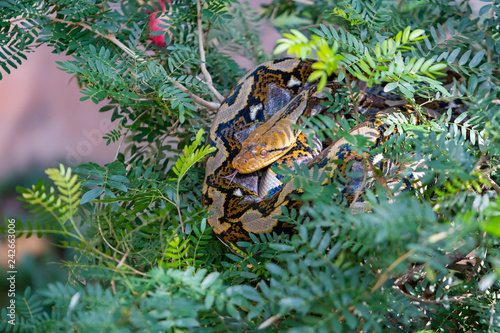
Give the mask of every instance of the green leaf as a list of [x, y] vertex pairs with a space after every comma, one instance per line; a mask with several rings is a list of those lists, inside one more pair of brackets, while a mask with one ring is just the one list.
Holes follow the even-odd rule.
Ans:
[[174, 324], [175, 326], [180, 327], [195, 327], [200, 325], [198, 321], [194, 318], [178, 318], [180, 319], [175, 319]]
[[[408, 40], [414, 40], [418, 37], [424, 34], [425, 32], [425, 30], [421, 29], [417, 29], [410, 33]], [[406, 28], [408, 29], [411, 27]], [[405, 32], [406, 34], [406, 29]]]
[[213, 272], [208, 275], [207, 275], [201, 284], [200, 287], [205, 289], [210, 287], [218, 278], [220, 274], [221, 273], [215, 272]]
[[437, 73], [441, 70], [447, 67], [447, 64], [445, 63], [436, 63], [429, 67], [428, 71], [432, 73]]
[[416, 73], [418, 73], [419, 72], [421, 67], [425, 60], [425, 58], [421, 58], [417, 60], [411, 71], [411, 72]]
[[477, 53], [474, 56], [471, 60], [469, 64], [469, 66], [473, 68], [477, 66], [480, 63], [486, 52], [484, 49], [482, 50], [481, 50]]
[[102, 188], [98, 188], [90, 190], [83, 195], [81, 199], [80, 204], [82, 205], [96, 198], [101, 195], [104, 191], [104, 189]]
[[277, 265], [272, 263], [266, 263], [265, 265], [266, 267], [269, 271], [271, 273], [277, 277], [282, 277], [286, 275], [285, 271]]
[[120, 182], [125, 183], [130, 183], [129, 179], [127, 177], [119, 175], [109, 175], [108, 178], [109, 179], [111, 180]]
[[460, 122], [467, 117], [467, 113], [465, 112], [461, 114], [454, 120], [454, 123], [458, 124], [462, 123]]
[[[277, 45], [273, 53], [274, 54], [276, 55], [288, 50], [290, 48], [290, 44], [288, 43], [282, 42], [282, 43]], [[280, 40], [276, 41], [279, 42], [279, 41]]]
[[459, 55], [461, 49], [459, 48], [455, 48], [457, 49], [454, 49], [448, 57], [446, 61], [449, 63], [453, 63], [458, 55]]
[[465, 65], [465, 64], [468, 60], [470, 56], [472, 51], [470, 50], [469, 50], [465, 52], [462, 56], [458, 62], [458, 65], [462, 66]]
[[269, 244], [269, 247], [276, 250], [283, 252], [292, 251], [294, 250], [293, 246], [292, 246], [285, 244]]
[[123, 184], [119, 182], [110, 180], [108, 180], [107, 184], [111, 187], [122, 191], [125, 192], [129, 191], [128, 190], [127, 187]]
[[407, 43], [408, 42], [411, 30], [411, 27], [409, 26], [404, 30], [402, 40], [403, 44]]
[[490, 234], [496, 237], [500, 237], [500, 215], [495, 215], [491, 216], [481, 224], [481, 229]]
[[398, 86], [398, 82], [390, 82], [392, 83], [388, 83], [384, 88], [384, 91], [387, 92], [389, 92], [397, 88]]
[[429, 68], [434, 61], [432, 58], [427, 60], [422, 64], [422, 65], [420, 69], [421, 72], [426, 73], [427, 73]]
[[450, 16], [446, 22], [446, 25], [448, 29], [449, 34], [451, 35], [455, 35], [454, 28], [453, 20]]
[[479, 17], [480, 16], [484, 15], [486, 13], [492, 8], [492, 4], [487, 4], [489, 5], [486, 5], [480, 8], [478, 15], [479, 13]]

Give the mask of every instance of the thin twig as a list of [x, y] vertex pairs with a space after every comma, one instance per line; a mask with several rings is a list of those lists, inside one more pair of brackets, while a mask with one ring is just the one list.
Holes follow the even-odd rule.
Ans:
[[52, 22], [57, 23], [59, 23], [77, 26], [80, 26], [104, 38], [109, 40], [125, 52], [131, 56], [135, 59], [139, 61], [145, 61], [137, 55], [120, 41], [118, 40], [114, 34], [110, 32], [106, 35], [96, 30], [92, 29], [93, 28], [89, 25], [85, 23], [81, 22], [77, 22], [67, 21], [56, 18], [49, 17], [51, 18], [49, 18]]
[[281, 318], [281, 314], [277, 313], [279, 314], [270, 317], [263, 322], [262, 323], [258, 328], [260, 330], [262, 330], [268, 327]]
[[[173, 132], [179, 124], [179, 119], [177, 119], [174, 123], [163, 135], [164, 138], [166, 138], [172, 134]], [[125, 162], [125, 164], [128, 164], [133, 157], [142, 152], [146, 149], [152, 145], [146, 145], [144, 146], [143, 146], [139, 149], [136, 152], [136, 153], [129, 157]]]
[[127, 250], [126, 254], [125, 252], [122, 258], [118, 263], [116, 267], [118, 269], [122, 266], [124, 265], [125, 261], [128, 256], [130, 252], [130, 250]]
[[197, 15], [198, 31], [199, 45], [201, 65], [200, 66], [203, 74], [205, 78], [208, 89], [212, 92], [219, 102], [222, 102], [225, 98], [214, 88], [211, 76], [207, 70], [206, 65], [205, 53], [204, 49], [202, 25], [201, 14], [201, 5], [200, 0], [197, 0]]
[[[496, 193], [500, 195], [500, 187], [491, 177], [491, 173], [495, 172], [496, 171], [500, 168], [500, 164], [497, 165], [481, 173], [490, 183], [492, 188], [494, 189]], [[478, 171], [483, 163], [487, 162], [489, 160], [483, 155], [481, 155], [473, 170]]]
[[390, 265], [377, 281], [373, 288], [372, 287], [371, 292], [373, 292], [380, 288], [390, 277], [390, 272], [401, 263], [415, 253], [415, 250], [410, 250], [401, 256]]
[[190, 97], [197, 103], [212, 110], [216, 110], [220, 107], [220, 103], [210, 102], [205, 100], [193, 93], [189, 90], [183, 85], [177, 81], [172, 80], [173, 84], [182, 91], [189, 94]]
[[[50, 18], [51, 21], [55, 23], [59, 23], [77, 26], [80, 26], [104, 38], [109, 40], [126, 53], [131, 56], [138, 61], [142, 62], [146, 61], [141, 58], [130, 49], [117, 39], [115, 35], [110, 32], [106, 35], [94, 29], [89, 25], [85, 23], [81, 22], [77, 22], [67, 21], [56, 18]], [[169, 80], [178, 88], [182, 91], [189, 94], [190, 97], [197, 103], [212, 110], [215, 110], [219, 108], [220, 104], [212, 102], [207, 101], [190, 91], [185, 86], [171, 78], [166, 78]], [[219, 93], [215, 94], [210, 88], [211, 84], [211, 76], [210, 79], [210, 86], [207, 82], [208, 87], [221, 102], [223, 98]], [[202, 72], [204, 65], [204, 52], [199, 56], [203, 55], [202, 62]], [[222, 99], [219, 98], [220, 95]]]
[[[120, 261], [113, 257], [95, 248], [93, 248], [92, 251], [95, 254], [108, 259], [111, 260], [115, 261], [119, 263]], [[123, 266], [135, 273], [142, 276], [147, 276], [147, 274], [136, 269], [126, 264], [122, 263], [122, 267]], [[118, 268], [113, 271], [118, 272], [119, 272]]]
[[[490, 44], [492, 43], [487, 43], [487, 62], [490, 63], [492, 62], [492, 53]], [[490, 11], [490, 19], [493, 19], [495, 14], [494, 7], [495, 6], [491, 6]], [[487, 34], [485, 37], [485, 40], [487, 40]], [[490, 80], [490, 78], [487, 79]]]
[[487, 175], [486, 176], [487, 180], [488, 180], [497, 194], [500, 195], [500, 186], [494, 181], [493, 180], [490, 176], [489, 174]]
[[120, 130], [121, 139], [115, 155], [114, 160], [117, 160], [118, 156], [120, 152], [120, 150], [124, 141], [131, 129], [132, 128], [128, 127], [126, 132], [123, 134], [122, 135]]
[[22, 17], [20, 18], [12, 19], [12, 20], [8, 22], [11, 24], [16, 23], [20, 21], [23, 21], [29, 19], [28, 17]]
[[103, 234], [102, 229], [100, 223], [99, 214], [97, 214], [97, 216], [98, 228], [102, 238], [107, 245], [113, 250], [116, 252], [121, 253], [119, 254], [125, 255], [125, 253], [120, 251], [112, 246], [107, 240]]
[[492, 175], [490, 174], [498, 170], [499, 168], [500, 170], [500, 164], [499, 164], [494, 167], [490, 168], [490, 169], [485, 171], [484, 173], [483, 171], [483, 175]]
[[418, 302], [422, 304], [433, 304], [454, 303], [459, 303], [464, 302], [466, 298], [470, 297], [475, 296], [474, 294], [470, 293], [459, 296], [449, 297], [448, 299], [434, 300], [417, 297], [408, 294], [404, 292], [397, 287], [393, 287], [393, 289], [398, 291], [406, 297], [412, 301]]
[[489, 327], [488, 332], [491, 329], [494, 323], [495, 314], [495, 310], [496, 300], [494, 299], [491, 306], [490, 312]]
[[481, 167], [483, 164], [484, 163], [488, 161], [488, 158], [484, 155], [481, 152], [481, 154], [473, 169], [473, 171], [479, 171]]
[[358, 104], [357, 99], [356, 99], [353, 91], [351, 86], [351, 82], [349, 77], [347, 71], [343, 69], [341, 69], [344, 75], [346, 82], [347, 87], [349, 91], [351, 99], [353, 103], [353, 107], [355, 112], [357, 124], [359, 125], [360, 121], [359, 115]]
[[[387, 183], [386, 179], [382, 176], [377, 174], [378, 171], [370, 160], [366, 156], [362, 156], [365, 161], [373, 172], [375, 181], [386, 189], [389, 197], [392, 197], [392, 193]], [[357, 125], [361, 124], [360, 123], [359, 112], [358, 102], [355, 96], [351, 86], [351, 81], [349, 77], [347, 72], [343, 69], [341, 69], [344, 75], [346, 82], [347, 87], [352, 101], [354, 110], [356, 117]], [[358, 129], [358, 135], [359, 133], [359, 127]]]
[[179, 204], [177, 202], [176, 205], [179, 217], [180, 224], [182, 233], [184, 233], [185, 229], [184, 231], [184, 226], [182, 218], [182, 215]]

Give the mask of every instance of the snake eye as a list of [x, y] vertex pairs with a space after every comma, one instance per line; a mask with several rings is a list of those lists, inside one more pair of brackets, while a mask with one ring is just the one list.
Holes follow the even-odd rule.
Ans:
[[266, 151], [268, 150], [263, 149], [262, 151], [261, 149], [260, 156], [265, 157], [266, 157], [268, 152]]

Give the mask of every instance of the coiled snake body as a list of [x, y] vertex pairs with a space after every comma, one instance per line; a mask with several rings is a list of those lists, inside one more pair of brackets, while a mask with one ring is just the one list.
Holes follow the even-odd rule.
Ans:
[[[280, 232], [293, 233], [293, 225], [277, 221], [274, 217], [281, 214], [281, 206], [298, 209], [302, 203], [292, 194], [300, 194], [301, 190], [296, 188], [292, 180], [282, 185], [268, 165], [287, 159], [307, 164], [310, 169], [316, 164], [320, 172], [327, 172], [330, 178], [336, 168], [345, 173], [344, 167], [349, 164], [351, 170], [366, 172], [366, 161], [354, 151], [346, 140], [340, 139], [321, 151], [321, 143], [311, 146], [307, 144], [307, 139], [290, 125], [298, 122], [301, 116], [309, 117], [323, 110], [322, 102], [328, 101], [325, 90], [333, 95], [342, 86], [335, 82], [327, 84], [326, 89], [318, 93], [316, 84], [307, 83], [307, 79], [313, 70], [311, 66], [313, 62], [309, 60], [303, 61], [296, 59], [281, 59], [264, 63], [247, 73], [229, 93], [218, 110], [210, 130], [210, 144], [217, 149], [207, 158], [203, 197], [203, 204], [208, 207], [211, 214], [208, 221], [221, 241], [228, 246], [237, 242], [249, 240], [249, 233]], [[352, 129], [351, 133], [365, 136], [377, 146], [388, 138], [383, 134], [387, 128], [381, 118], [393, 111], [405, 111], [400, 108], [391, 108], [377, 113]], [[360, 178], [351, 180], [342, 191], [342, 195], [350, 202], [363, 182]], [[384, 169], [384, 162], [382, 158], [377, 161], [369, 157], [375, 166]], [[262, 155], [268, 163], [262, 166], [258, 160]], [[272, 156], [277, 151], [278, 160]], [[253, 168], [244, 169], [249, 163]], [[341, 159], [344, 163], [333, 163]], [[260, 144], [253, 143], [260, 140]], [[256, 160], [250, 161], [254, 156]]]

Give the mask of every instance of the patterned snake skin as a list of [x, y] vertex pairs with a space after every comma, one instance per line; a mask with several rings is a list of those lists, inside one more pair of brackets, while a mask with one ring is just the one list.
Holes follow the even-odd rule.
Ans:
[[[341, 138], [322, 150], [321, 142], [315, 139], [313, 145], [308, 145], [307, 136], [292, 128], [291, 124], [300, 123], [300, 117], [310, 117], [326, 109], [321, 103], [328, 101], [326, 91], [333, 95], [343, 86], [331, 81], [322, 92], [318, 92], [316, 84], [306, 82], [312, 71], [312, 60], [280, 59], [261, 64], [247, 73], [228, 94], [217, 112], [210, 131], [210, 144], [217, 150], [208, 156], [203, 191], [203, 204], [208, 207], [210, 214], [208, 220], [220, 240], [230, 248], [238, 242], [250, 240], [249, 233], [281, 232], [292, 233], [294, 225], [277, 221], [275, 217], [281, 214], [281, 207], [285, 205], [289, 209], [299, 209], [302, 204], [294, 194], [302, 193], [301, 189], [296, 188], [293, 181], [283, 184], [280, 177], [271, 170], [272, 166], [282, 163], [292, 167], [292, 162], [306, 163], [310, 171], [315, 165], [330, 178], [337, 169], [343, 177], [349, 170], [366, 173], [367, 178], [373, 178], [373, 172], [366, 168], [366, 158], [383, 173], [390, 163], [381, 156], [359, 156], [345, 139]], [[352, 129], [349, 133], [364, 136], [377, 148], [393, 134], [384, 135], [388, 127], [382, 119], [398, 111], [407, 117], [414, 111], [404, 103], [392, 103], [388, 97], [378, 98], [366, 98], [360, 106], [368, 104], [378, 111]], [[348, 204], [352, 203], [356, 193], [363, 184], [363, 177], [351, 179], [341, 191]], [[266, 165], [252, 158], [262, 156], [266, 158]], [[389, 184], [402, 183], [400, 179], [388, 179]], [[403, 180], [403, 186], [411, 187], [411, 180]], [[280, 141], [293, 143], [288, 146]], [[338, 165], [338, 159], [345, 162]], [[274, 158], [275, 151], [278, 157]]]

